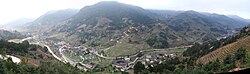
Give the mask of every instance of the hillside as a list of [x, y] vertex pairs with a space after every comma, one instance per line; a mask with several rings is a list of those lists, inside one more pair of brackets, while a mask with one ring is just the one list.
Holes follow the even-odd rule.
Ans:
[[229, 15], [227, 16], [233, 19], [241, 21], [250, 22], [250, 20], [249, 19], [245, 19], [239, 16], [235, 15]]
[[7, 40], [11, 39], [24, 38], [25, 36], [20, 33], [16, 31], [11, 31], [13, 32], [5, 30], [0, 30], [0, 40]]
[[[47, 49], [40, 46], [36, 45], [29, 44], [28, 40], [21, 43], [14, 43], [3, 40], [0, 40], [0, 73], [3, 74], [26, 74], [30, 73], [37, 74], [45, 74], [43, 73], [50, 74], [58, 73], [63, 74], [67, 74], [71, 73], [78, 74], [84, 73], [82, 72], [76, 68], [73, 67], [68, 64], [65, 64], [61, 62], [56, 60], [48, 51]], [[16, 63], [12, 60], [15, 58], [11, 57], [7, 58], [7, 60], [4, 60], [3, 57], [8, 56], [8, 55], [16, 57], [15, 60], [20, 58], [20, 62], [18, 63]]]
[[[232, 43], [234, 42], [238, 43], [235, 41], [239, 41], [244, 38], [248, 36], [249, 36], [249, 27], [244, 27], [244, 28], [239, 31], [239, 32], [232, 35], [226, 38], [223, 38], [219, 40], [210, 41], [202, 44], [197, 44], [197, 43], [192, 46], [191, 48], [187, 49], [188, 50], [184, 52], [183, 55], [186, 56], [190, 57], [194, 59], [200, 58], [201, 57], [217, 49]], [[237, 49], [233, 49], [231, 50], [235, 50]]]
[[[249, 57], [250, 58], [249, 52], [250, 38], [250, 27], [248, 26], [246, 27], [245, 27], [237, 33], [236, 33], [233, 35], [219, 40], [208, 42], [204, 44], [196, 44], [190, 48], [187, 49], [183, 54], [184, 56], [189, 58], [190, 63], [199, 67], [203, 67], [208, 68], [209, 66], [209, 69], [205, 69], [205, 70], [220, 72], [224, 71], [228, 72], [236, 71], [248, 68], [250, 67], [249, 63], [250, 63]], [[218, 68], [210, 68], [216, 66]]]
[[149, 64], [142, 64], [145, 62], [139, 62], [135, 65], [134, 70], [137, 73], [169, 73], [178, 74], [182, 73], [187, 74], [191, 73], [192, 74], [210, 74], [225, 73], [237, 71], [246, 69], [250, 67], [250, 26], [247, 26], [242, 29], [238, 32], [231, 36], [219, 40], [211, 41], [205, 43], [199, 44], [197, 43], [190, 47], [181, 54], [176, 56], [177, 57], [168, 57], [164, 58], [165, 61], [161, 63], [157, 64], [153, 63]]
[[239, 48], [244, 47], [249, 47], [250, 43], [249, 45], [250, 41], [250, 28], [249, 26], [244, 28], [239, 32], [239, 33], [233, 36], [226, 38], [228, 39], [221, 40], [219, 44], [217, 44], [221, 46], [219, 48], [215, 46], [210, 46], [211, 48], [215, 47], [215, 50], [199, 58], [196, 62], [196, 63], [200, 63], [202, 64], [207, 63], [214, 60], [218, 59], [222, 59], [229, 54], [235, 53]]
[[50, 28], [55, 26], [58, 23], [62, 22], [67, 19], [71, 17], [77, 13], [79, 11], [76, 9], [66, 9], [62, 10], [58, 10], [50, 11], [41, 16], [33, 21], [22, 25], [23, 26], [19, 28], [22, 30], [18, 30], [24, 32], [39, 33], [44, 33], [48, 31], [49, 29], [50, 31]]
[[242, 47], [249, 47], [250, 45], [250, 36], [248, 36], [248, 37], [237, 40], [237, 41], [230, 44], [226, 45], [211, 52], [199, 58], [196, 62], [202, 64], [209, 63], [207, 62], [213, 61], [217, 59], [220, 59], [221, 60], [225, 58], [228, 54], [232, 54], [236, 52], [237, 50], [238, 49]]
[[[173, 43], [170, 41], [174, 41], [181, 40], [177, 42], [181, 42], [182, 38], [177, 35], [179, 34], [174, 34], [175, 32], [166, 26], [166, 24], [159, 22], [158, 23], [156, 17], [155, 19], [156, 14], [150, 12], [139, 7], [120, 3], [116, 2], [101, 2], [94, 5], [85, 7], [80, 10], [79, 13], [74, 16], [68, 20], [64, 23], [58, 24], [58, 26], [51, 30], [51, 33], [54, 33], [60, 36], [61, 35], [66, 36], [63, 38], [59, 38], [64, 40], [69, 41], [81, 43], [85, 43], [88, 45], [100, 46], [109, 47], [115, 45], [117, 41], [125, 41], [127, 44], [130, 38], [133, 44], [133, 42], [134, 42], [145, 45], [147, 38], [153, 35], [155, 35], [160, 38], [166, 42]], [[168, 35], [164, 35], [161, 37], [158, 36], [161, 30], [163, 34], [168, 33]], [[174, 46], [176, 45], [170, 44], [170, 46]]]
[[[242, 21], [238, 21], [230, 18], [223, 15], [213, 14], [208, 13], [207, 15], [194, 11], [182, 11], [160, 10], [150, 10], [144, 9], [140, 7], [122, 3], [111, 1], [104, 1], [93, 5], [84, 7], [77, 12], [75, 11], [67, 10], [48, 12], [26, 26], [26, 32], [37, 34], [64, 41], [76, 45], [81, 45], [83, 44], [91, 47], [102, 48], [111, 48], [106, 52], [114, 51], [118, 51], [122, 50], [120, 54], [110, 55], [115, 56], [123, 54], [127, 54], [131, 52], [136, 52], [140, 50], [149, 49], [160, 48], [160, 49], [179, 46], [188, 45], [192, 44], [195, 42], [203, 43], [208, 41], [215, 40], [219, 37], [226, 36], [231, 33], [234, 29], [243, 27], [246, 23]], [[60, 16], [64, 14], [64, 17]]]

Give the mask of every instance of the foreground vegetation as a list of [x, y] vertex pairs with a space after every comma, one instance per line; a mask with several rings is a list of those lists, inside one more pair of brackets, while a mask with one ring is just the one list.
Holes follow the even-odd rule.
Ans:
[[[35, 51], [42, 48], [42, 47], [35, 45], [30, 45], [28, 41], [24, 41], [23, 43], [14, 43], [3, 40], [0, 40], [0, 54], [3, 55], [12, 55], [24, 58], [27, 58], [22, 60], [21, 64], [17, 64], [12, 62], [11, 59], [5, 60], [0, 59], [0, 74], [79, 74], [83, 73], [82, 71], [74, 67], [73, 67], [69, 64], [65, 64], [54, 59], [47, 60], [39, 57], [42, 55], [38, 56], [31, 52], [31, 51]], [[34, 65], [29, 63], [30, 60], [26, 59], [29, 58], [35, 60], [39, 60], [40, 62], [39, 66], [34, 66]], [[46, 52], [45, 48], [43, 51], [44, 52]]]

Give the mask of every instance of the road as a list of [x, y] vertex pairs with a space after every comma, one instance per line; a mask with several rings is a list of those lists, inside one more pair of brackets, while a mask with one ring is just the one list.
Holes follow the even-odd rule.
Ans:
[[[38, 42], [34, 43], [31, 42], [30, 44], [41, 45], [39, 46], [44, 46], [48, 49], [49, 53], [51, 53], [53, 57], [60, 61], [64, 61], [56, 55], [55, 54], [48, 45], [44, 44]], [[29, 37], [19, 40], [15, 39], [11, 40], [8, 41], [11, 42], [20, 43], [26, 40], [29, 40], [35, 38], [35, 36], [31, 37]]]
[[41, 46], [45, 46], [52, 55], [54, 57], [58, 60], [60, 61], [64, 61], [56, 55], [55, 54], [48, 45], [40, 43], [36, 42], [38, 43], [30, 43], [33, 44], [40, 45]]
[[114, 57], [108, 57], [101, 55], [96, 51], [97, 52], [92, 53], [96, 55], [97, 55], [97, 56], [102, 58], [112, 60], [116, 58]]

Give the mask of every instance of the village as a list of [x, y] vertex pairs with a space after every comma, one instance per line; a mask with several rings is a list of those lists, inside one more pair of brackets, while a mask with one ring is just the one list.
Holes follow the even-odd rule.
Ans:
[[[165, 59], [170, 57], [174, 57], [179, 53], [161, 53], [147, 54], [148, 52], [163, 51], [172, 50], [182, 48], [186, 48], [191, 46], [176, 47], [167, 49], [154, 49], [142, 50], [132, 55], [123, 55], [115, 57], [111, 57], [105, 56], [99, 50], [101, 49], [98, 49], [90, 47], [76, 45], [72, 45], [66, 42], [58, 40], [53, 40], [35, 36], [30, 38], [31, 37], [24, 39], [27, 40], [32, 44], [35, 44], [42, 45], [46, 46], [48, 50], [56, 59], [65, 63], [68, 63], [72, 65], [73, 66], [85, 71], [93, 69], [97, 67], [97, 66], [101, 64], [91, 61], [100, 58], [102, 58], [108, 60], [112, 60], [111, 66], [116, 70], [119, 71], [125, 71], [131, 69], [133, 69], [134, 65], [138, 62], [142, 62], [146, 67], [150, 64], [160, 64], [165, 61]], [[20, 40], [23, 41], [25, 40]]]

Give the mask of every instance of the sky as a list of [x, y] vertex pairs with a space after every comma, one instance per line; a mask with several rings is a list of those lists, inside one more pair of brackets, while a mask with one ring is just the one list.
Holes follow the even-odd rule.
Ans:
[[139, 6], [146, 9], [150, 9], [171, 10], [192, 10], [202, 12], [206, 12], [222, 14], [229, 15], [237, 15], [244, 18], [249, 19], [250, 19], [250, 0], [0, 0], [0, 24], [4, 24], [11, 21], [21, 18], [37, 18], [43, 14], [51, 10], [56, 10], [72, 8], [77, 9], [83, 8], [83, 7], [88, 5], [92, 5], [101, 1], [117, 1], [123, 3]]

